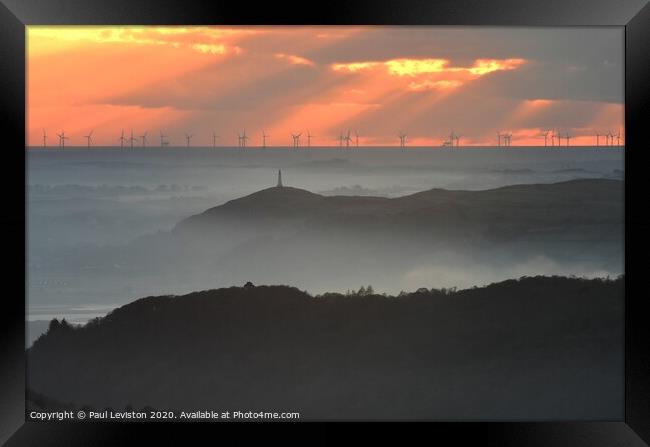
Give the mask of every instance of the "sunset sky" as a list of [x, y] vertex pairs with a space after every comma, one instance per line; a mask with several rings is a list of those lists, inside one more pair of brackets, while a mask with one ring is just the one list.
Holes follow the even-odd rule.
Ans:
[[337, 146], [340, 132], [358, 132], [360, 145], [399, 145], [398, 132], [406, 132], [409, 146], [426, 145], [439, 146], [452, 130], [461, 136], [461, 145], [496, 145], [496, 131], [512, 132], [512, 145], [544, 145], [543, 130], [557, 129], [572, 136], [571, 145], [595, 145], [595, 132], [623, 132], [623, 29], [612, 28], [337, 27], [53, 27], [31, 26], [27, 28], [27, 145], [41, 147], [45, 128], [48, 146], [58, 145], [56, 134], [65, 129], [68, 146], [86, 146], [86, 136], [92, 129], [94, 146], [118, 146], [121, 130], [128, 137], [132, 128], [136, 137], [148, 131], [148, 146], [160, 146], [160, 130], [167, 136], [171, 146], [186, 146], [185, 133], [193, 134], [192, 146], [211, 146], [213, 129], [219, 136], [218, 145], [237, 146], [237, 132], [247, 131], [250, 146], [260, 146], [263, 129], [271, 146], [290, 146], [292, 133], [313, 133], [313, 146]]

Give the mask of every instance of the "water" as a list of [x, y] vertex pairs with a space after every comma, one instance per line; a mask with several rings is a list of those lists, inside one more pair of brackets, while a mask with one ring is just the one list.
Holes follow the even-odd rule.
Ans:
[[28, 317], [31, 321], [63, 317], [80, 324], [119, 305], [148, 294], [176, 292], [146, 276], [120, 281], [118, 264], [108, 276], [92, 263], [84, 266], [85, 275], [65, 269], [69, 254], [123, 245], [141, 236], [171, 229], [179, 220], [230, 200], [275, 185], [278, 169], [282, 170], [284, 184], [324, 194], [400, 196], [432, 188], [477, 190], [524, 183], [545, 183], [581, 178], [624, 178], [624, 150], [617, 148], [474, 148], [448, 149], [410, 148], [403, 150], [392, 148], [313, 148], [309, 149], [255, 148], [155, 148], [137, 149], [93, 148], [27, 149]]

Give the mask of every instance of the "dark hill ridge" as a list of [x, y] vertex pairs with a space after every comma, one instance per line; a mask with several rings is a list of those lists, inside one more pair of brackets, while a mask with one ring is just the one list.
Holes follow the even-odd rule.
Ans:
[[600, 179], [583, 179], [551, 184], [516, 185], [481, 191], [465, 191], [434, 189], [398, 198], [389, 198], [358, 196], [323, 196], [300, 189], [288, 187], [269, 188], [213, 208], [180, 222], [174, 230], [176, 234], [208, 234], [221, 231], [220, 225], [236, 222], [240, 224], [254, 226], [256, 231], [266, 231], [273, 227], [264, 227], [270, 222], [294, 225], [296, 231], [304, 226], [312, 229], [321, 227], [342, 228], [346, 231], [374, 228], [390, 230], [393, 237], [421, 230], [446, 236], [457, 233], [465, 237], [470, 234], [499, 239], [526, 237], [531, 233], [550, 233], [561, 236], [575, 232], [581, 238], [588, 238], [621, 240], [623, 219], [623, 184], [620, 180]]
[[590, 280], [554, 277], [537, 277], [506, 281], [479, 288], [457, 291], [425, 289], [396, 297], [367, 294], [312, 296], [295, 288], [282, 286], [236, 287], [191, 293], [187, 295], [142, 298], [78, 329], [56, 322], [28, 351], [28, 388], [33, 392], [56, 401], [102, 408], [144, 408], [299, 411], [303, 418], [509, 419], [614, 419], [622, 417], [623, 280]]
[[241, 198], [232, 200], [222, 205], [209, 209], [202, 213], [191, 217], [179, 223], [178, 227], [191, 226], [196, 223], [206, 223], [223, 219], [288, 219], [312, 217], [325, 215], [329, 213], [354, 210], [358, 212], [377, 203], [385, 204], [390, 199], [374, 197], [324, 196], [301, 189], [285, 186], [268, 188]]

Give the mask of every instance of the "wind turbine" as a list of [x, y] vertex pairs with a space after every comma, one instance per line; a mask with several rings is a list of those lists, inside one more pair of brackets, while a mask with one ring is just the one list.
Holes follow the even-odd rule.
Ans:
[[400, 146], [401, 148], [405, 148], [406, 147], [406, 143], [407, 135], [401, 131], [400, 131], [398, 135], [398, 136], [400, 140]]
[[557, 130], [557, 134], [556, 135], [558, 142], [558, 147], [562, 146], [561, 145], [561, 134], [559, 130]]
[[547, 147], [548, 135], [549, 131], [547, 130], [543, 132], [540, 135], [544, 137], [544, 147]]
[[572, 136], [567, 132], [565, 136], [566, 140], [566, 146], [569, 147], [570, 138], [572, 138]]
[[511, 141], [512, 133], [506, 133], [508, 132], [501, 134], [501, 136], [503, 139], [503, 144], [505, 147], [509, 147], [511, 145]]
[[263, 129], [262, 136], [262, 147], [265, 148], [267, 147], [266, 142], [267, 138], [271, 135], [267, 135]]
[[497, 131], [498, 147], [502, 146], [501, 145], [501, 141], [502, 135], [500, 131]]
[[130, 146], [132, 150], [133, 148], [133, 144], [136, 140], [133, 135], [133, 130], [131, 129], [129, 141], [130, 141]]
[[46, 148], [47, 146], [47, 134], [45, 129], [43, 129], [43, 148]]
[[358, 149], [359, 145], [359, 135], [358, 131], [355, 131], [355, 145]]
[[165, 140], [166, 136], [160, 130], [160, 147], [163, 148], [163, 147], [168, 145], [169, 143], [166, 141]]
[[238, 134], [239, 138], [239, 147], [243, 147], [242, 148], [246, 147], [246, 143], [249, 138], [246, 134], [246, 133], [245, 129], [241, 135]]
[[190, 141], [193, 136], [192, 134], [187, 134], [187, 133], [185, 134], [186, 138], [186, 147], [189, 148], [190, 146]]
[[341, 147], [343, 146], [343, 142], [345, 139], [345, 135], [344, 137], [343, 132], [342, 130], [338, 138], [339, 143], [339, 147]]
[[[456, 146], [458, 149], [459, 145], [459, 142], [461, 135], [455, 135], [452, 131], [452, 137], [455, 138], [456, 142]], [[453, 145], [453, 139], [452, 141], [452, 147]]]
[[293, 139], [293, 146], [294, 148], [298, 148], [300, 145], [300, 139], [301, 133], [297, 134], [290, 133]]
[[315, 137], [315, 136], [311, 134], [309, 130], [308, 131], [307, 135], [308, 141], [308, 148], [312, 147], [311, 146], [311, 139]]
[[145, 148], [146, 146], [147, 137], [148, 131], [145, 131], [144, 134], [139, 136], [139, 137], [141, 140], [142, 147]]
[[124, 142], [127, 141], [124, 136], [124, 130], [122, 130], [121, 133], [121, 135], [119, 139], [120, 141], [120, 147], [122, 150], [124, 146]]
[[617, 146], [621, 147], [620, 146], [621, 133], [620, 129], [619, 129], [616, 135], [617, 139]]
[[87, 140], [87, 146], [89, 149], [92, 141], [92, 135], [94, 131], [95, 130], [91, 130], [89, 134], [84, 136]]
[[352, 140], [350, 136], [350, 130], [348, 130], [346, 135], [345, 138], [346, 144], [346, 148], [348, 148], [350, 147], [350, 143]]
[[219, 135], [216, 134], [214, 130], [212, 132], [212, 144], [213, 148], [216, 148], [216, 139], [219, 138]]
[[65, 140], [70, 138], [65, 136], [65, 132], [62, 130], [61, 134], [57, 134], [59, 138], [59, 145], [63, 150], [65, 147]]
[[598, 147], [600, 146], [599, 141], [599, 139], [600, 135], [598, 131], [596, 131], [596, 137], [597, 141], [596, 144], [597, 142], [596, 146]]
[[453, 147], [454, 145], [454, 141], [455, 135], [453, 130], [452, 130], [449, 135], [447, 140], [443, 141], [442, 145], [440, 146], [445, 147]]

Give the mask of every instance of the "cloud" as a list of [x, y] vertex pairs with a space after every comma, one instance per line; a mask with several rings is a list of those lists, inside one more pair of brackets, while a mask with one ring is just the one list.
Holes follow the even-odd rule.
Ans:
[[241, 53], [241, 48], [231, 43], [243, 37], [262, 32], [254, 29], [225, 29], [210, 27], [117, 27], [113, 28], [77, 26], [67, 27], [56, 27], [28, 26], [27, 31], [28, 38], [32, 44], [32, 49], [38, 53], [47, 53], [61, 47], [92, 45], [169, 46], [175, 48], [186, 47], [205, 54], [212, 54]]
[[226, 50], [226, 46], [222, 44], [192, 44], [192, 48], [202, 53], [219, 54], [225, 54]]
[[415, 79], [406, 85], [408, 89], [417, 90], [436, 89], [445, 90], [459, 87], [467, 82], [496, 71], [509, 70], [514, 70], [526, 62], [524, 59], [518, 58], [505, 59], [501, 60], [495, 59], [476, 59], [471, 66], [452, 66], [450, 60], [441, 58], [415, 59], [401, 58], [382, 61], [369, 61], [338, 63], [331, 64], [331, 69], [336, 72], [360, 73], [373, 70], [382, 70], [388, 74], [399, 78], [406, 77]]
[[336, 63], [331, 65], [331, 68], [335, 71], [347, 71], [352, 73], [374, 68], [382, 64], [379, 62], [354, 62], [350, 63]]
[[281, 53], [275, 53], [275, 57], [279, 59], [285, 60], [294, 65], [298, 65], [315, 66], [314, 62], [302, 57], [296, 55]]
[[426, 79], [418, 83], [415, 81], [408, 84], [409, 88], [416, 91], [420, 90], [433, 89], [444, 90], [453, 89], [459, 87], [463, 84], [460, 80], [441, 80], [435, 81]]

